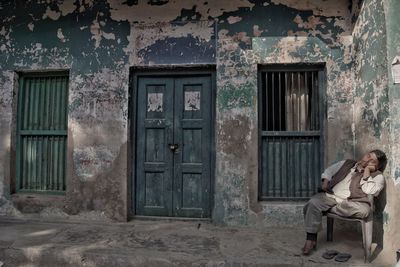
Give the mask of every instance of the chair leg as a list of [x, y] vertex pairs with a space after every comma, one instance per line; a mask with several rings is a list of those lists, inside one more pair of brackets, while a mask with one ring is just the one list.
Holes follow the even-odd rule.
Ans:
[[330, 241], [330, 243], [333, 239], [333, 229], [334, 219], [329, 217], [327, 217], [327, 241]]
[[370, 261], [371, 251], [372, 242], [373, 226], [373, 220], [370, 220], [365, 222], [365, 249], [364, 247], [365, 253], [365, 263], [369, 262]]
[[362, 243], [364, 251], [365, 253], [366, 243], [366, 228], [365, 221], [361, 221], [362, 233]]

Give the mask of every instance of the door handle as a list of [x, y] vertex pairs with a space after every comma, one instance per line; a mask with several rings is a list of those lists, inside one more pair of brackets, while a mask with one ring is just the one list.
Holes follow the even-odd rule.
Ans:
[[175, 152], [179, 147], [179, 145], [177, 144], [168, 144], [169, 147], [172, 152]]

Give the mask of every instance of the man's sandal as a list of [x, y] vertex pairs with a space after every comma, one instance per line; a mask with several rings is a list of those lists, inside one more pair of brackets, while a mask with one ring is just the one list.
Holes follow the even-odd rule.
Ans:
[[339, 252], [335, 250], [328, 250], [322, 254], [322, 257], [329, 260], [335, 257], [335, 256], [339, 254]]
[[351, 254], [345, 253], [340, 253], [335, 257], [335, 261], [340, 262], [347, 262], [352, 256]]

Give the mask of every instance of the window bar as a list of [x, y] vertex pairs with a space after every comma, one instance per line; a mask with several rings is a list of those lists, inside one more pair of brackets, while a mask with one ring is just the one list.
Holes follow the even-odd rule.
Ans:
[[57, 114], [56, 121], [57, 119], [56, 128], [59, 130], [63, 129], [62, 128], [61, 124], [62, 125], [61, 121], [62, 117], [62, 101], [63, 83], [63, 78], [61, 77], [57, 77], [57, 85], [58, 83], [57, 90], [58, 91], [57, 94]]
[[32, 130], [32, 124], [34, 112], [33, 110], [33, 106], [34, 92], [34, 86], [33, 79], [28, 79], [30, 80], [29, 87], [29, 96], [28, 105], [29, 109], [28, 122], [25, 129]]
[[39, 116], [40, 104], [40, 96], [41, 82], [41, 78], [37, 78], [35, 82], [36, 82], [35, 95], [35, 113], [34, 128], [35, 130], [39, 130], [40, 128], [40, 124], [39, 120], [40, 120]]
[[[277, 138], [273, 137], [272, 145], [273, 149], [273, 176], [270, 178], [272, 178], [273, 186], [273, 196], [276, 197], [277, 195], [276, 189], [277, 165], [277, 160], [276, 156], [277, 152], [276, 143], [276, 139]], [[275, 131], [275, 128], [274, 129]]]
[[315, 80], [314, 84], [317, 97], [316, 96], [316, 101], [315, 105], [316, 109], [317, 112], [315, 117], [316, 123], [316, 129], [319, 130], [320, 130], [319, 121], [320, 113], [319, 106], [320, 102], [319, 95], [319, 85], [318, 76], [318, 72], [315, 72]]
[[48, 137], [44, 137], [43, 140], [43, 151], [44, 163], [43, 172], [44, 190], [48, 190], [48, 181], [49, 177], [48, 170], [48, 139], [49, 139]]
[[[263, 137], [263, 141], [264, 145], [263, 148], [264, 152], [264, 156], [263, 161], [265, 165], [264, 179], [265, 185], [265, 195], [269, 195], [269, 174], [269, 151], [268, 146], [269, 148], [267, 137]], [[270, 73], [266, 72], [265, 77], [265, 126], [265, 131], [269, 131], [269, 121], [268, 117], [269, 113], [268, 108], [269, 108], [268, 101], [269, 100], [268, 95], [268, 84], [269, 80], [268, 78], [269, 74]]]
[[269, 129], [269, 123], [268, 114], [269, 116], [268, 107], [269, 109], [268, 100], [269, 100], [268, 95], [268, 73], [269, 75], [268, 71], [265, 76], [266, 81], [265, 82], [266, 85], [265, 90], [265, 131], [268, 131]]
[[288, 72], [285, 72], [285, 85], [284, 100], [285, 102], [284, 113], [283, 115], [285, 119], [285, 123], [283, 127], [284, 127], [285, 130], [288, 130], [289, 126], [288, 128], [288, 110], [289, 105], [288, 100], [290, 97], [290, 95], [288, 91], [288, 78], [287, 76]]
[[25, 181], [25, 188], [23, 189], [31, 188], [31, 168], [32, 170], [31, 161], [31, 150], [32, 152], [31, 145], [31, 137], [25, 136], [27, 147], [27, 152], [25, 156], [27, 166], [26, 170], [27, 168], [26, 174], [23, 178]]
[[290, 88], [291, 100], [291, 117], [292, 123], [291, 121], [292, 127], [291, 131], [292, 130], [293, 131], [295, 127], [294, 110], [295, 109], [294, 100], [294, 95], [293, 97], [294, 91], [294, 72], [291, 72], [291, 84]]
[[[59, 190], [60, 180], [60, 174], [59, 176], [60, 170], [60, 138], [61, 140], [60, 136], [58, 136], [54, 139], [56, 139], [56, 143], [55, 141], [56, 147], [56, 152], [55, 159], [56, 157], [55, 164], [55, 171], [56, 183], [55, 190]], [[58, 95], [59, 97], [59, 94]]]
[[[50, 93], [51, 91], [50, 100], [50, 108], [51, 112], [49, 120], [50, 129], [52, 130], [56, 130], [54, 123], [54, 118], [56, 110], [55, 103], [56, 85], [56, 81], [54, 77], [52, 77], [50, 78], [51, 82]], [[52, 140], [52, 147], [54, 144], [54, 140]], [[53, 153], [52, 155], [54, 156]], [[53, 188], [52, 189], [53, 191]]]
[[304, 106], [306, 121], [306, 126], [305, 130], [309, 131], [310, 129], [310, 110], [308, 104], [310, 100], [310, 90], [308, 87], [308, 80], [307, 82], [308, 76], [308, 71], [304, 72], [304, 91], [305, 89], [304, 96]]
[[306, 164], [305, 169], [306, 169], [305, 173], [306, 185], [305, 197], [309, 197], [310, 196], [311, 180], [310, 180], [312, 176], [311, 173], [312, 166], [311, 163], [311, 157], [310, 159], [311, 154], [311, 150], [312, 144], [314, 137], [307, 137], [306, 150]]
[[310, 191], [312, 195], [313, 194], [316, 187], [316, 180], [317, 174], [319, 171], [316, 167], [316, 156], [312, 156], [314, 155], [315, 147], [317, 147], [316, 140], [315, 136], [312, 141], [311, 153], [310, 157], [312, 160], [312, 167], [311, 176], [312, 178], [311, 183], [311, 187]]
[[42, 129], [41, 120], [41, 113], [42, 107], [41, 103], [42, 93], [42, 84], [43, 80], [40, 76], [39, 78], [37, 78], [38, 85], [37, 90], [37, 100], [36, 98], [37, 106], [37, 111], [36, 109], [37, 117], [37, 123], [36, 128], [37, 130], [41, 130]]
[[35, 175], [36, 171], [36, 165], [34, 164], [35, 150], [35, 138], [33, 135], [31, 138], [31, 167], [32, 165], [31, 172], [31, 181], [32, 181], [31, 185], [31, 189], [35, 189], [36, 187], [36, 179]]
[[67, 162], [67, 155], [66, 150], [67, 152], [67, 146], [68, 142], [67, 141], [67, 137], [64, 137], [63, 156], [63, 171], [62, 175], [63, 179], [62, 181], [63, 185], [62, 190], [64, 191], [66, 188], [66, 183], [65, 179], [67, 174], [66, 173], [67, 168], [66, 164], [67, 166], [66, 160]]
[[[59, 125], [60, 119], [60, 101], [61, 85], [61, 81], [60, 77], [56, 77], [56, 104], [55, 111], [56, 109], [55, 120], [55, 127], [58, 131], [60, 129]], [[57, 139], [57, 152], [58, 150], [58, 137]], [[58, 166], [58, 163], [57, 164]], [[57, 178], [58, 180], [58, 177]], [[58, 182], [57, 183], [58, 185]]]
[[316, 184], [318, 180], [319, 182], [319, 174], [320, 168], [319, 164], [321, 159], [320, 158], [318, 155], [319, 155], [319, 145], [318, 141], [314, 139], [314, 158], [315, 162], [314, 169], [313, 186], [314, 190], [316, 188]]
[[62, 146], [61, 150], [63, 153], [61, 155], [61, 179], [60, 190], [64, 191], [65, 189], [65, 159], [66, 143], [67, 139], [65, 137], [61, 139]]
[[287, 174], [286, 187], [287, 187], [286, 194], [287, 197], [290, 197], [290, 190], [291, 182], [290, 180], [292, 176], [292, 168], [290, 164], [291, 154], [291, 143], [289, 139], [286, 145], [286, 153], [287, 151], [286, 158], [286, 166], [288, 166], [287, 170]]
[[64, 168], [64, 155], [63, 151], [65, 151], [64, 148], [64, 137], [60, 137], [60, 144], [59, 148], [60, 152], [59, 161], [59, 190], [63, 190], [63, 186]]
[[31, 172], [33, 184], [33, 189], [35, 189], [37, 184], [37, 180], [36, 176], [37, 168], [35, 160], [36, 158], [36, 137], [32, 137], [32, 147], [31, 154], [32, 170], [32, 174]]
[[292, 196], [295, 197], [296, 195], [296, 183], [295, 174], [297, 173], [296, 166], [296, 160], [295, 162], [296, 157], [294, 156], [296, 149], [296, 138], [294, 138], [289, 141], [291, 141], [292, 149], [292, 168], [293, 169], [291, 178], [292, 186]]
[[61, 113], [62, 111], [61, 121], [61, 129], [67, 130], [67, 111], [68, 109], [66, 107], [68, 102], [67, 101], [68, 93], [67, 95], [68, 90], [67, 89], [68, 79], [66, 76], [63, 80], [63, 85], [62, 90], [63, 88], [62, 101], [62, 106]]
[[315, 130], [316, 130], [316, 106], [315, 104], [317, 100], [317, 96], [315, 92], [314, 83], [314, 72], [311, 72], [311, 83], [312, 97], [312, 113], [313, 117], [312, 122], [312, 129]]
[[52, 175], [54, 180], [53, 181], [53, 189], [51, 190], [57, 190], [58, 180], [57, 172], [58, 170], [58, 136], [54, 136], [53, 143], [53, 164]]
[[54, 179], [52, 171], [53, 169], [53, 149], [54, 137], [49, 137], [49, 141], [48, 156], [49, 161], [48, 162], [48, 168], [49, 182], [49, 186], [47, 186], [51, 189], [49, 190], [53, 190], [53, 179]]
[[[299, 197], [302, 197], [303, 195], [303, 175], [302, 159], [303, 161], [302, 152], [303, 151], [302, 146], [303, 142], [302, 137], [298, 137], [298, 155], [300, 155], [300, 157], [298, 157], [298, 168], [299, 186]], [[301, 130], [300, 128], [299, 130]]]
[[278, 94], [279, 92], [279, 101], [278, 105], [279, 109], [278, 111], [279, 117], [279, 131], [282, 131], [282, 115], [281, 98], [282, 87], [281, 82], [281, 72], [279, 72], [279, 86], [278, 90], [279, 88]]
[[275, 102], [274, 104], [275, 100], [275, 76], [273, 71], [272, 74], [272, 84], [271, 88], [272, 92], [271, 104], [272, 108], [272, 131], [275, 131]]
[[36, 139], [36, 159], [37, 171], [36, 178], [37, 176], [37, 187], [38, 189], [42, 189], [41, 176], [42, 178], [41, 171], [41, 139], [43, 139], [39, 136], [37, 136]]
[[53, 190], [57, 190], [58, 184], [58, 174], [57, 176], [58, 170], [58, 141], [59, 137], [57, 136], [55, 136], [54, 139], [54, 153], [53, 155], [54, 159], [53, 172], [54, 179]]
[[22, 149], [22, 171], [22, 176], [20, 180], [19, 188], [17, 189], [23, 189], [27, 187], [27, 181], [26, 177], [28, 177], [27, 174], [28, 166], [27, 153], [28, 155], [27, 143], [27, 139], [26, 137], [22, 137], [22, 144], [23, 142]]
[[[284, 168], [280, 168], [280, 197], [283, 197], [283, 179], [285, 179], [284, 175], [283, 174]], [[279, 137], [279, 144], [280, 156], [280, 160], [279, 158], [280, 163], [282, 163], [284, 158], [283, 155], [283, 138], [281, 137]]]
[[291, 111], [292, 113], [293, 126], [292, 131], [296, 131], [297, 129], [297, 124], [296, 117], [298, 113], [297, 112], [297, 105], [296, 107], [297, 99], [297, 95], [295, 81], [296, 77], [296, 73], [294, 72], [293, 71], [292, 76], [291, 90], [292, 98], [292, 106], [293, 106]]
[[303, 130], [301, 128], [301, 101], [301, 84], [300, 80], [301, 72], [297, 72], [297, 84], [298, 82], [297, 89], [298, 93], [297, 98], [297, 112], [298, 110], [297, 117], [298, 118], [297, 123], [298, 127], [297, 130], [299, 131]]
[[19, 130], [25, 129], [27, 128], [28, 120], [28, 116], [29, 98], [29, 91], [30, 81], [27, 77], [25, 80], [25, 83], [22, 88], [22, 93], [24, 105], [22, 113], [23, 121], [22, 125], [21, 123], [21, 129]]
[[35, 154], [36, 154], [35, 158], [36, 162], [35, 161], [36, 169], [36, 189], [41, 189], [40, 186], [41, 186], [40, 175], [39, 155], [39, 154], [40, 138], [41, 137], [37, 136], [35, 138]]
[[307, 101], [308, 119], [308, 129], [311, 130], [312, 130], [312, 111], [313, 113], [312, 102], [313, 94], [312, 89], [310, 85], [309, 79], [310, 77], [310, 72], [308, 72], [307, 75], [307, 80], [306, 78], [307, 84], [308, 96]]

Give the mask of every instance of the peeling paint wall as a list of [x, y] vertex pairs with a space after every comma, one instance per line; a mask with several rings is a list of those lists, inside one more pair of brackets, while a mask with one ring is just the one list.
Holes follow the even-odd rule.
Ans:
[[392, 63], [395, 57], [400, 55], [400, 32], [399, 28], [400, 22], [400, 18], [397, 11], [400, 10], [400, 2], [393, 0], [387, 0], [384, 5], [386, 21], [387, 43], [388, 85], [390, 120], [390, 132], [389, 136], [390, 152], [389, 159], [390, 163], [388, 171], [390, 175], [387, 181], [387, 206], [385, 210], [383, 221], [385, 228], [384, 244], [387, 244], [388, 258], [393, 258], [394, 251], [400, 250], [400, 231], [398, 226], [400, 225], [400, 166], [400, 136], [399, 132], [400, 128], [400, 84], [394, 84], [394, 80], [392, 74]]
[[[196, 1], [166, 1], [159, 5], [151, 5], [144, 1], [135, 4], [121, 0], [42, 2], [29, 1], [24, 5], [10, 1], [3, 1], [0, 6], [2, 22], [0, 32], [0, 44], [2, 102], [2, 130], [1, 134], [3, 151], [9, 151], [13, 126], [12, 117], [12, 96], [15, 85], [13, 81], [15, 71], [70, 69], [68, 132], [68, 153], [67, 192], [62, 206], [65, 211], [74, 214], [84, 210], [99, 210], [114, 218], [123, 219], [128, 213], [128, 162], [126, 145], [128, 141], [128, 90], [130, 66], [217, 64], [215, 205], [213, 214], [215, 221], [233, 224], [250, 223], [252, 214], [257, 219], [262, 209], [257, 200], [258, 167], [257, 162], [258, 140], [257, 111], [257, 65], [274, 63], [325, 62], [327, 73], [327, 142], [327, 163], [352, 153], [351, 146], [352, 142], [351, 121], [347, 114], [351, 113], [351, 53], [353, 18], [356, 9], [345, 0], [337, 1], [247, 1], [243, 0], [202, 2]], [[1, 152], [2, 164], [0, 181], [7, 181], [10, 177], [10, 152]], [[9, 185], [2, 183], [0, 188], [5, 196]], [[335, 129], [344, 124], [349, 127], [340, 127], [348, 130], [340, 132]]]
[[[258, 15], [234, 12], [224, 16], [233, 24], [224, 21], [219, 25], [217, 51], [217, 74], [216, 163], [215, 204], [214, 219], [232, 224], [252, 224], [264, 219], [268, 212], [263, 212], [264, 208], [258, 200], [258, 147], [257, 84], [257, 64], [290, 63], [326, 63], [327, 89], [326, 95], [327, 109], [326, 151], [328, 151], [326, 161], [331, 162], [344, 156], [351, 156], [353, 139], [351, 129], [352, 115], [352, 61], [351, 52], [352, 38], [350, 33], [351, 25], [346, 23], [350, 17], [347, 6], [338, 6], [338, 12], [345, 16], [335, 19], [322, 16], [317, 12], [318, 20], [315, 13], [302, 6], [307, 12], [296, 9], [298, 2], [291, 5], [265, 3], [255, 6], [252, 11], [256, 14], [278, 14], [282, 19], [277, 27], [269, 28], [264, 21], [253, 22], [257, 27], [249, 27], [245, 22]], [[335, 28], [333, 20], [343, 22], [344, 27]], [[318, 22], [313, 26], [311, 21]], [[237, 29], [245, 30], [237, 33]], [[336, 129], [346, 129], [341, 132]], [[306, 26], [304, 20], [309, 21]], [[326, 25], [333, 25], [331, 29]], [[312, 10], [311, 4], [307, 7]]]
[[344, 0], [326, 1], [273, 0], [255, 1], [238, 0], [230, 1], [200, 1], [190, 0], [166, 1], [156, 6], [140, 0], [137, 5], [125, 0], [33, 1], [22, 2], [9, 0], [0, 2], [0, 123], [0, 196], [8, 200], [12, 178], [12, 138], [15, 127], [15, 99], [17, 72], [68, 69], [70, 74], [68, 118], [68, 148], [67, 193], [56, 206], [70, 214], [78, 214], [87, 211], [97, 211], [117, 220], [127, 220], [129, 205], [128, 145], [129, 131], [128, 104], [129, 70], [130, 66], [197, 66], [207, 64], [216, 64], [216, 111], [215, 134], [216, 152], [213, 219], [217, 223], [236, 224], [255, 224], [281, 214], [281, 210], [269, 211], [258, 200], [258, 159], [257, 68], [258, 64], [287, 63], [324, 63], [326, 67], [326, 121], [325, 138], [326, 164], [347, 157], [357, 156], [379, 140], [385, 140], [386, 148], [390, 138], [397, 138], [394, 130], [388, 131], [387, 59], [384, 51], [387, 42], [381, 37], [386, 31], [383, 4], [379, 1]]
[[[13, 79], [16, 72], [68, 69], [70, 77], [69, 92], [68, 125], [67, 191], [65, 197], [53, 205], [73, 215], [86, 210], [96, 210], [104, 213], [109, 217], [119, 220], [125, 220], [127, 215], [127, 164], [126, 148], [128, 129], [128, 93], [129, 57], [123, 49], [128, 45], [129, 23], [111, 20], [108, 2], [102, 1], [63, 1], [59, 2], [33, 1], [23, 2], [3, 1], [0, 5], [0, 16], [2, 20], [0, 28], [0, 73], [3, 77], [0, 84], [2, 104], [1, 111], [2, 116], [1, 139], [5, 149], [1, 149], [1, 165], [0, 188], [5, 192], [10, 192], [10, 186], [2, 183], [9, 180], [12, 169], [9, 162], [10, 156], [10, 138], [15, 128], [15, 115], [12, 111], [12, 97], [17, 86]], [[38, 202], [46, 197], [34, 196]], [[15, 201], [21, 201], [18, 197], [13, 196]]]
[[399, 163], [398, 138], [399, 134], [398, 127], [399, 115], [397, 102], [399, 86], [393, 84], [393, 77], [391, 77], [391, 63], [396, 55], [400, 55], [400, 50], [398, 44], [400, 40], [400, 32], [398, 28], [399, 21], [397, 12], [400, 7], [398, 1], [381, 1], [365, 0], [360, 7], [359, 15], [354, 28], [353, 36], [354, 44], [354, 105], [355, 143], [354, 152], [357, 157], [374, 148], [381, 148], [388, 156], [389, 162], [385, 172], [386, 182], [386, 187], [377, 200], [377, 206], [374, 225], [375, 241], [378, 245], [383, 247], [383, 255], [392, 262], [395, 260], [395, 251], [400, 248], [399, 236], [400, 237], [399, 225], [400, 215], [398, 207], [400, 205], [399, 198], [400, 189], [399, 184], [399, 172], [397, 171]]

